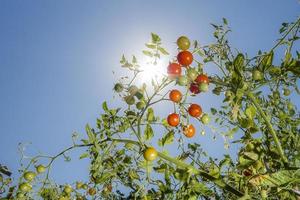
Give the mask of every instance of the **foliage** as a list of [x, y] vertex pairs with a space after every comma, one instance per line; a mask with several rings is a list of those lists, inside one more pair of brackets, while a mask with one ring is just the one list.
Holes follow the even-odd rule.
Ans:
[[[97, 120], [96, 130], [86, 125], [86, 137], [79, 140], [74, 140], [74, 144], [53, 156], [37, 155], [21, 165], [19, 178], [12, 182], [11, 174], [5, 166], [0, 165], [0, 194], [3, 199], [78, 199], [185, 199], [189, 200], [200, 199], [300, 199], [300, 145], [299, 112], [289, 97], [290, 94], [299, 95], [297, 84], [300, 74], [300, 55], [298, 51], [293, 52], [293, 47], [299, 38], [300, 19], [292, 23], [283, 23], [280, 32], [281, 36], [274, 47], [266, 52], [259, 51], [256, 56], [252, 57], [231, 47], [226, 35], [230, 32], [227, 20], [223, 19], [222, 25], [212, 24], [216, 41], [212, 44], [202, 45], [197, 41], [190, 42], [188, 38], [183, 36], [176, 42], [185, 51], [190, 51], [193, 56], [191, 65], [181, 67], [185, 74], [180, 74], [181, 70], [174, 76], [162, 75], [162, 78], [153, 77], [151, 85], [138, 85], [137, 80], [144, 72], [135, 55], [130, 61], [123, 55], [120, 62], [122, 67], [132, 73], [132, 77], [122, 77], [113, 89], [127, 106], [112, 109], [107, 102], [102, 103], [103, 112]], [[205, 127], [213, 119], [210, 125], [226, 139], [226, 146], [232, 138], [242, 137], [230, 142], [240, 146], [236, 160], [228, 155], [219, 160], [209, 157], [199, 144], [185, 137], [184, 132], [189, 125], [193, 116]], [[69, 161], [68, 152], [79, 148], [84, 150], [79, 159], [90, 159], [90, 176], [87, 182], [78, 181], [69, 185], [59, 185], [50, 179], [50, 172], [55, 160], [62, 157]], [[192, 115], [189, 107], [199, 92], [204, 93], [209, 89], [208, 85], [213, 85], [212, 92], [224, 101], [218, 108], [210, 108], [210, 113], [201, 113], [200, 117]], [[169, 53], [162, 45], [161, 38], [152, 32], [150, 42], [145, 44], [147, 49], [142, 51], [152, 65], [157, 65], [158, 61], [167, 57]], [[174, 112], [180, 116], [180, 123], [171, 126], [167, 116], [159, 116], [155, 111], [165, 102], [174, 104]], [[180, 100], [173, 101], [168, 98], [169, 91], [177, 84], [181, 85], [182, 96]], [[205, 80], [204, 65], [214, 66], [219, 69], [219, 73], [211, 75]], [[167, 149], [169, 144], [178, 148], [176, 157], [171, 156]], [[285, 53], [279, 62], [274, 61], [275, 56], [280, 56], [278, 49], [284, 49]], [[158, 145], [164, 148], [162, 152], [150, 147]], [[47, 162], [45, 166], [40, 165], [45, 158]], [[176, 62], [176, 56], [170, 62]], [[119, 190], [120, 185], [125, 189]], [[37, 171], [33, 170], [36, 165]]]

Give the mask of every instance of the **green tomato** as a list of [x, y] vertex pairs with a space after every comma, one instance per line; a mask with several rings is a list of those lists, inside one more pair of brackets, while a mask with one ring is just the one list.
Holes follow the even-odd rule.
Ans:
[[18, 194], [17, 192], [17, 198], [23, 198], [24, 196], [24, 194], [19, 192]]
[[262, 199], [264, 199], [268, 198], [267, 190], [263, 190], [265, 189], [261, 190], [261, 195]]
[[119, 93], [122, 92], [124, 87], [123, 86], [121, 83], [117, 83], [116, 85], [115, 83], [114, 90]]
[[138, 110], [142, 110], [146, 105], [144, 101], [141, 101], [136, 104], [136, 107]]
[[246, 151], [250, 152], [251, 151], [255, 148], [255, 147], [253, 143], [248, 143], [245, 147]]
[[19, 185], [19, 189], [20, 191], [25, 193], [30, 191], [32, 188], [32, 187], [29, 183], [25, 182], [24, 182]]
[[210, 122], [210, 118], [208, 114], [203, 114], [203, 116], [201, 118], [201, 122], [204, 124], [208, 124]]
[[83, 185], [83, 183], [81, 182], [76, 182], [76, 189], [81, 189]]
[[82, 189], [87, 190], [88, 189], [88, 185], [87, 184], [83, 184]]
[[26, 172], [25, 172], [23, 176], [25, 180], [29, 181], [29, 182], [33, 180], [35, 178], [36, 174], [34, 172], [30, 171]]
[[285, 88], [283, 93], [285, 96], [289, 96], [291, 93], [291, 91], [289, 89]]
[[38, 165], [37, 167], [36, 165], [36, 170], [38, 173], [42, 173], [46, 171], [46, 167], [42, 165]]
[[182, 36], [178, 38], [177, 41], [178, 48], [182, 50], [186, 50], [189, 49], [190, 45], [190, 41], [186, 36]]
[[252, 76], [253, 80], [258, 81], [263, 79], [263, 76], [262, 72], [258, 71], [260, 70], [255, 70], [252, 72]]
[[186, 76], [180, 76], [177, 81], [178, 85], [183, 86], [189, 85], [188, 84], [189, 82]]
[[69, 185], [67, 185], [65, 186], [63, 191], [67, 194], [70, 194], [72, 191], [73, 190], [71, 186]]
[[129, 95], [129, 96], [124, 97], [125, 102], [129, 105], [133, 105], [135, 102], [135, 100], [133, 96]]
[[280, 93], [278, 91], [274, 91], [273, 94], [273, 98], [275, 99], [279, 99], [280, 97]]
[[187, 71], [187, 77], [192, 81], [193, 81], [197, 78], [198, 74], [197, 70], [193, 68], [188, 68]]
[[128, 88], [128, 92], [132, 95], [135, 95], [138, 91], [139, 90], [137, 86], [133, 85]]
[[293, 110], [294, 109], [294, 105], [290, 102], [288, 102], [287, 106], [288, 110]]
[[208, 90], [208, 84], [206, 83], [200, 83], [199, 86], [199, 90], [202, 92], [207, 92]]

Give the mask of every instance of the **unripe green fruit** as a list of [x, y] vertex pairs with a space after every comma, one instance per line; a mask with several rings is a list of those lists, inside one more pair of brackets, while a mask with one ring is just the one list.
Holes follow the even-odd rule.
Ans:
[[199, 86], [199, 90], [202, 92], [207, 92], [209, 88], [208, 89], [208, 84], [206, 83], [200, 83]]
[[186, 36], [182, 36], [178, 38], [177, 41], [178, 48], [182, 50], [186, 50], [189, 49], [190, 45], [190, 41]]
[[189, 85], [188, 84], [189, 82], [186, 76], [180, 76], [177, 81], [178, 85], [183, 86]]
[[245, 147], [246, 151], [252, 151], [255, 147], [253, 143], [248, 143]]
[[45, 172], [46, 168], [46, 167], [42, 165], [38, 165], [37, 167], [36, 165], [36, 170], [38, 173], [42, 173]]
[[283, 93], [285, 96], [289, 96], [291, 93], [291, 91], [289, 89], [285, 88]]
[[25, 180], [29, 181], [29, 182], [33, 180], [35, 178], [36, 174], [34, 172], [30, 171], [26, 172], [25, 172], [23, 176]]
[[129, 87], [128, 91], [131, 95], [135, 95], [138, 91], [139, 90], [137, 86], [133, 85]]
[[71, 186], [69, 185], [67, 185], [65, 186], [63, 191], [67, 194], [70, 194], [72, 191], [73, 190]]
[[252, 72], [252, 76], [253, 80], [258, 81], [263, 79], [263, 76], [262, 72], [258, 71], [260, 70], [255, 70]]
[[123, 86], [121, 83], [117, 83], [116, 85], [115, 83], [114, 90], [119, 93], [122, 92], [124, 87]]
[[201, 122], [204, 124], [208, 124], [210, 122], [210, 118], [208, 114], [203, 114], [203, 116], [201, 118]]
[[20, 191], [25, 193], [30, 191], [32, 188], [32, 187], [29, 183], [25, 182], [23, 183], [22, 183], [19, 185], [19, 189]]
[[138, 110], [142, 110], [146, 105], [144, 101], [141, 101], [136, 104], [136, 107]]
[[129, 105], [133, 105], [135, 102], [135, 100], [133, 96], [129, 95], [129, 96], [124, 97], [125, 102]]
[[196, 70], [193, 68], [188, 68], [187, 71], [187, 77], [192, 81], [193, 81], [197, 78], [198, 74]]

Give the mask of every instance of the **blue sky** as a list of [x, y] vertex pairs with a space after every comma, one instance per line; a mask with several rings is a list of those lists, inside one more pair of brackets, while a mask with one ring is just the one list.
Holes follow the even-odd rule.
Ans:
[[[27, 147], [30, 153], [39, 151], [49, 154], [53, 154], [71, 144], [71, 133], [76, 131], [82, 134], [86, 123], [94, 124], [96, 118], [101, 111], [101, 102], [105, 100], [111, 101], [113, 83], [118, 78], [113, 75], [111, 71], [120, 71], [119, 60], [123, 52], [128, 55], [135, 54], [144, 48], [144, 43], [148, 41], [151, 32], [157, 33], [161, 36], [166, 47], [170, 49], [175, 49], [174, 42], [178, 36], [184, 34], [203, 43], [212, 41], [212, 29], [209, 23], [220, 23], [223, 17], [227, 18], [233, 31], [230, 36], [232, 45], [244, 52], [254, 55], [259, 49], [266, 50], [274, 45], [274, 41], [279, 37], [278, 30], [282, 22], [295, 20], [299, 15], [300, 5], [298, 0], [269, 0], [261, 1], [257, 0], [247, 1], [234, 0], [186, 1], [135, 1], [131, 0], [121, 1], [114, 0], [108, 1], [73, 1], [69, 0], [59, 1], [37, 1], [31, 0], [25, 1], [1, 0], [0, 5], [0, 106], [0, 123], [1, 127], [0, 136], [0, 163], [7, 165], [13, 172], [17, 171], [19, 157], [17, 146], [19, 142], [29, 142], [33, 144]], [[59, 161], [55, 167], [54, 177], [62, 183], [70, 176], [73, 180], [87, 175], [87, 161], [75, 162], [76, 166], [69, 170], [70, 165]], [[207, 151], [214, 153], [216, 147], [204, 142], [203, 144]], [[210, 102], [208, 97], [202, 106], [210, 107]], [[222, 150], [222, 140], [218, 144]]]

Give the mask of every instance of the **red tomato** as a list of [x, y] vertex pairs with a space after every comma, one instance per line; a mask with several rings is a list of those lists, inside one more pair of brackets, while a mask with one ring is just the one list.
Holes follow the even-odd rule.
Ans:
[[201, 84], [199, 83], [204, 83], [209, 84], [209, 80], [207, 76], [204, 74], [200, 74], [200, 76], [199, 74], [195, 80], [196, 83]]
[[196, 94], [200, 93], [199, 87], [198, 84], [194, 83], [191, 83], [190, 88], [189, 87], [190, 91], [194, 94]]
[[180, 64], [184, 66], [189, 66], [193, 61], [193, 56], [191, 52], [187, 51], [182, 51], [177, 55], [177, 59]]
[[170, 77], [177, 77], [181, 75], [181, 66], [177, 63], [170, 63], [167, 69], [167, 72]]

